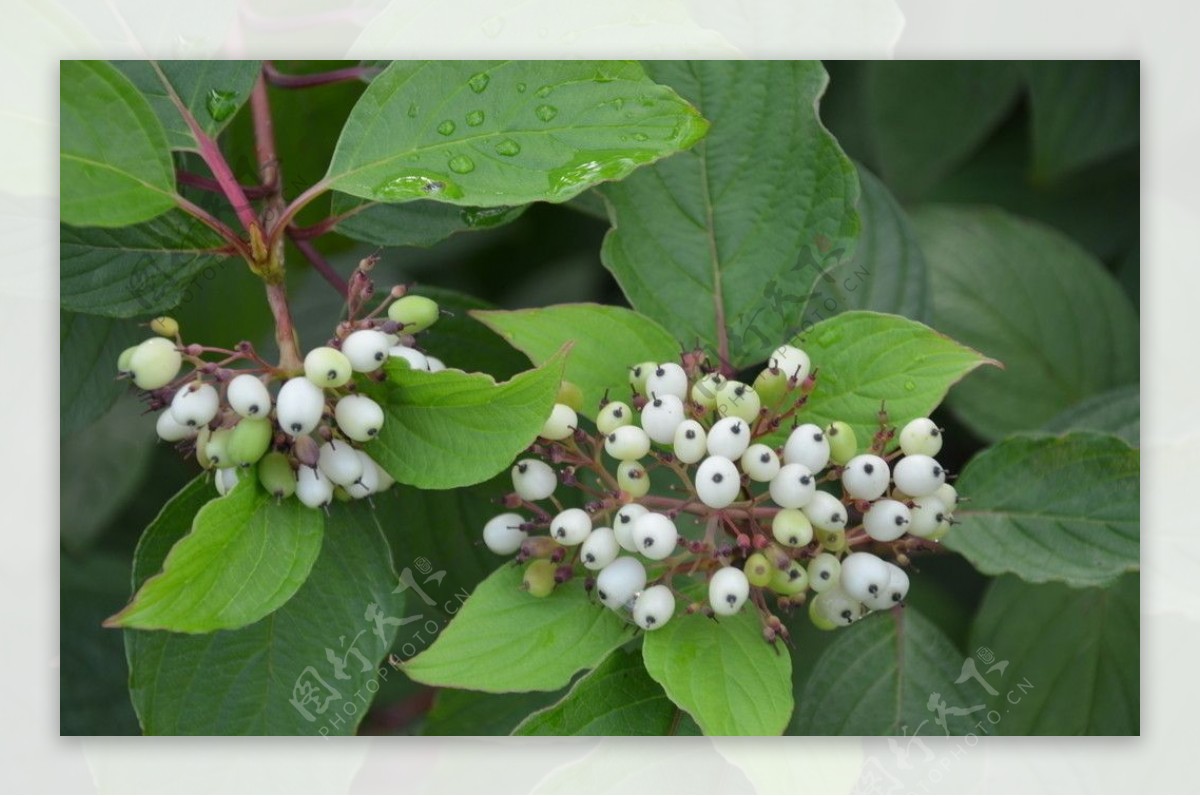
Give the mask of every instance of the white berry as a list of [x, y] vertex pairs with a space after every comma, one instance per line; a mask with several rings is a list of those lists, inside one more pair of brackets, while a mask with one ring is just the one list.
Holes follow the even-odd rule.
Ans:
[[810, 562], [807, 569], [810, 583], [814, 591], [819, 593], [836, 586], [840, 579], [841, 567], [840, 561], [832, 554], [823, 552], [814, 557]]
[[578, 545], [585, 540], [592, 530], [592, 520], [586, 512], [578, 508], [571, 508], [563, 511], [554, 517], [550, 526], [552, 537], [560, 544], [566, 546]]
[[272, 406], [270, 393], [260, 379], [250, 374], [240, 374], [232, 379], [227, 386], [226, 398], [233, 410], [243, 417], [254, 418], [267, 416]]
[[654, 397], [646, 404], [641, 413], [641, 425], [652, 441], [664, 445], [673, 443], [676, 430], [685, 418], [684, 406], [682, 400], [677, 396], [668, 394]]
[[596, 425], [601, 434], [606, 435], [610, 434], [617, 428], [631, 424], [633, 420], [633, 410], [625, 403], [618, 401], [611, 401], [602, 408], [597, 416]]
[[688, 396], [688, 381], [686, 373], [680, 365], [673, 363], [661, 363], [647, 376], [645, 391], [646, 395], [651, 398], [672, 395], [682, 400]]
[[510, 471], [514, 490], [522, 499], [530, 501], [542, 500], [550, 497], [554, 492], [559, 482], [555, 471], [547, 464], [537, 459], [524, 459], [517, 462]]
[[647, 513], [635, 519], [631, 531], [632, 538], [638, 553], [651, 560], [663, 560], [673, 553], [678, 541], [678, 532], [673, 521], [664, 515], [657, 513]]
[[690, 392], [692, 402], [704, 409], [708, 410], [715, 407], [719, 391], [726, 380], [720, 373], [709, 373], [704, 376], [693, 385]]
[[641, 562], [632, 557], [627, 556], [618, 558], [600, 571], [596, 579], [596, 595], [603, 604], [613, 610], [618, 610], [632, 599], [636, 593], [644, 589], [646, 582], [646, 571]]
[[168, 409], [160, 414], [156, 422], [156, 432], [161, 439], [168, 442], [176, 442], [195, 436], [198, 428], [179, 423]]
[[230, 493], [239, 481], [238, 468], [234, 467], [232, 468], [225, 468], [217, 470], [214, 481], [219, 495], [223, 496]]
[[353, 498], [361, 499], [380, 491], [382, 483], [380, 475], [382, 469], [365, 452], [356, 449], [355, 453], [361, 461], [363, 470], [362, 474], [357, 481], [344, 487]]
[[675, 609], [675, 599], [670, 589], [666, 585], [659, 584], [650, 587], [638, 594], [634, 603], [632, 611], [634, 622], [644, 630], [651, 631], [662, 627], [673, 617]]
[[891, 475], [886, 461], [880, 457], [872, 454], [861, 454], [850, 459], [844, 468], [841, 477], [844, 490], [847, 495], [862, 500], [875, 500], [884, 494], [889, 484]]
[[790, 463], [782, 467], [770, 482], [769, 491], [772, 500], [782, 508], [798, 509], [809, 505], [817, 494], [816, 479], [806, 466], [796, 463]]
[[219, 394], [212, 385], [192, 382], [180, 388], [174, 396], [169, 410], [176, 422], [186, 426], [196, 428], [206, 425], [216, 416], [220, 403]]
[[828, 467], [831, 448], [824, 432], [819, 426], [810, 423], [799, 426], [793, 430], [784, 447], [783, 459], [786, 464], [802, 464], [815, 474]]
[[521, 527], [525, 520], [518, 514], [510, 512], [495, 516], [485, 524], [483, 531], [484, 542], [490, 551], [498, 555], [511, 555], [517, 552], [528, 535]]
[[413, 348], [401, 345], [391, 346], [388, 353], [390, 358], [398, 359], [407, 363], [412, 370], [428, 371], [431, 369], [429, 359], [421, 352]]
[[741, 458], [741, 469], [754, 481], [762, 483], [769, 482], [779, 473], [781, 466], [779, 458], [773, 449], [763, 443], [756, 443], [748, 448]]
[[877, 541], [884, 542], [894, 541], [902, 536], [907, 532], [911, 519], [910, 511], [904, 503], [891, 499], [881, 499], [872, 504], [863, 517], [863, 526], [868, 536]]
[[325, 406], [325, 398], [323, 390], [305, 377], [295, 377], [284, 383], [280, 390], [276, 400], [276, 414], [280, 427], [288, 434], [294, 437], [306, 434], [312, 431], [321, 420]]
[[152, 337], [139, 344], [129, 357], [128, 366], [136, 386], [144, 390], [154, 390], [165, 386], [175, 378], [182, 366], [182, 354], [177, 350], [174, 341], [161, 337]]
[[906, 424], [899, 434], [899, 445], [903, 453], [907, 456], [915, 455], [936, 456], [941, 449], [943, 442], [941, 431], [933, 421], [928, 418], [917, 418]]
[[865, 609], [861, 602], [846, 594], [843, 590], [835, 587], [822, 592], [814, 599], [813, 610], [830, 623], [838, 625], [849, 625], [865, 615]]
[[432, 373], [442, 372], [448, 368], [443, 361], [438, 358], [431, 356], [427, 356], [427, 370]]
[[585, 568], [592, 570], [601, 570], [616, 559], [621, 548], [617, 541], [614, 530], [607, 527], [595, 528], [580, 546], [580, 559]]
[[751, 428], [746, 421], [738, 417], [726, 417], [713, 424], [707, 435], [707, 446], [710, 454], [733, 460], [739, 459], [749, 447], [751, 439]]
[[686, 464], [692, 464], [701, 460], [707, 454], [707, 435], [702, 425], [696, 420], [690, 419], [682, 422], [676, 429], [673, 444], [674, 453], [677, 459]]
[[649, 453], [651, 442], [649, 437], [644, 430], [637, 426], [630, 426], [618, 427], [606, 437], [605, 449], [608, 454], [619, 461], [633, 461], [643, 458]]
[[937, 461], [927, 455], [911, 455], [903, 458], [896, 462], [892, 476], [897, 488], [908, 496], [915, 498], [933, 495], [945, 482], [945, 471]]
[[847, 595], [861, 602], [865, 602], [883, 593], [889, 582], [890, 574], [886, 562], [873, 554], [865, 552], [854, 552], [845, 557], [841, 563], [840, 586]]
[[335, 408], [335, 417], [338, 427], [351, 439], [358, 442], [367, 442], [377, 436], [384, 422], [384, 414], [382, 408], [372, 399], [362, 395], [353, 394], [345, 396], [339, 400]]
[[[391, 346], [387, 333], [376, 330], [365, 329], [353, 332], [343, 340], [341, 349], [355, 371], [360, 372], [371, 372], [381, 367], [388, 357]], [[428, 369], [428, 363], [424, 369]]]
[[310, 508], [317, 508], [327, 505], [333, 498], [334, 485], [320, 470], [309, 467], [300, 467], [297, 474], [296, 496], [306, 506]]
[[827, 492], [816, 490], [806, 505], [801, 508], [817, 530], [832, 532], [845, 529], [847, 519], [847, 512], [840, 500]]
[[705, 459], [699, 466], [696, 472], [694, 481], [697, 495], [706, 506], [717, 509], [724, 508], [736, 500], [741, 488], [740, 474], [735, 464], [728, 458], [716, 454]]
[[304, 362], [305, 376], [316, 385], [323, 388], [335, 388], [345, 385], [350, 379], [352, 375], [352, 369], [350, 361], [342, 352], [330, 347], [318, 347], [309, 352], [306, 356]]
[[948, 523], [951, 517], [943, 502], [936, 496], [913, 499], [914, 506], [910, 512], [910, 523], [907, 529], [908, 533], [921, 538], [931, 538], [944, 523]]
[[578, 425], [577, 413], [569, 406], [557, 402], [553, 407], [550, 415], [545, 422], [539, 434], [542, 438], [554, 441], [565, 439], [573, 434]]
[[354, 448], [346, 442], [331, 440], [320, 447], [318, 466], [321, 472], [335, 485], [348, 486], [359, 480], [363, 473], [363, 465]]
[[810, 359], [804, 351], [794, 346], [784, 344], [776, 349], [768, 359], [768, 367], [782, 371], [790, 380], [794, 378], [797, 383], [802, 382], [808, 375], [811, 369]]
[[723, 567], [714, 573], [709, 582], [709, 602], [714, 614], [727, 616], [736, 614], [743, 606], [749, 595], [750, 584], [744, 572], [736, 567]]
[[638, 504], [628, 504], [623, 506], [617, 511], [613, 524], [614, 535], [620, 547], [631, 552], [637, 552], [637, 545], [633, 535], [633, 525], [638, 518], [648, 513], [648, 509]]
[[958, 503], [958, 494], [956, 488], [949, 483], [945, 483], [934, 492], [934, 496], [941, 500], [948, 512], [952, 513], [956, 510]]

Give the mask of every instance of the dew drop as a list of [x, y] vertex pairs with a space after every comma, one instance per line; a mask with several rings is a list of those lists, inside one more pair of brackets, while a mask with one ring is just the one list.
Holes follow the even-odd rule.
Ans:
[[384, 201], [401, 201], [409, 199], [432, 197], [458, 198], [462, 196], [462, 189], [443, 175], [421, 171], [413, 171], [392, 176], [373, 189], [375, 196]]
[[524, 82], [520, 82], [516, 84], [516, 89], [518, 93], [524, 93], [527, 88], [526, 84]]
[[485, 113], [481, 110], [475, 110], [468, 113], [465, 118], [466, 122], [469, 126], [476, 127], [482, 124], [485, 118]]
[[539, 98], [544, 98], [548, 96], [553, 91], [553, 87], [549, 85], [543, 85], [535, 92], [535, 96]]
[[410, 118], [414, 118], [418, 116], [419, 110], [419, 106], [415, 103], [410, 103], [407, 112], [407, 116]]
[[459, 155], [450, 159], [447, 166], [454, 172], [460, 174], [466, 174], [472, 172], [475, 168], [475, 163], [468, 157], [464, 155]]
[[544, 122], [548, 122], [554, 119], [558, 111], [554, 106], [548, 105], [540, 105], [535, 109], [535, 113], [538, 119]]
[[455, 131], [456, 127], [455, 123], [451, 120], [445, 120], [436, 128], [438, 133], [444, 136], [449, 136]]
[[915, 382], [912, 380], [907, 380], [904, 384], [904, 389], [911, 392], [911, 391], [915, 390], [916, 386]]
[[216, 121], [221, 122], [231, 117], [237, 108], [237, 92], [229, 90], [210, 89], [206, 98], [206, 109], [209, 115]]
[[495, 145], [495, 151], [502, 156], [510, 157], [515, 156], [520, 153], [521, 149], [519, 142], [507, 138], [502, 140]]
[[646, 133], [638, 132], [633, 135], [634, 140], [641, 142], [647, 141], [649, 137]]
[[471, 77], [468, 81], [469, 88], [476, 94], [481, 94], [488, 87], [490, 80], [490, 76], [485, 73], [479, 73]]

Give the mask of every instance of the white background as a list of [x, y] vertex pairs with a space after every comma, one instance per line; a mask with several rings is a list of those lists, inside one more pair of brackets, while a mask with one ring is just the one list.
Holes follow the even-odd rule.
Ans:
[[[5, 443], [0, 461], [6, 504], [0, 562], [0, 619], [6, 644], [0, 665], [0, 787], [23, 792], [595, 792], [848, 792], [865, 765], [891, 756], [882, 742], [856, 739], [563, 739], [555, 741], [422, 739], [63, 739], [58, 737], [58, 616], [57, 375], [57, 60], [61, 58], [414, 57], [1009, 58], [1139, 58], [1143, 73], [1142, 318], [1144, 475], [1143, 479], [1142, 738], [986, 739], [968, 748], [957, 739], [931, 748], [943, 773], [889, 771], [899, 779], [890, 787], [913, 792], [1195, 791], [1195, 681], [1191, 670], [1200, 637], [1200, 565], [1194, 474], [1200, 473], [1195, 306], [1200, 294], [1194, 240], [1200, 222], [1196, 144], [1200, 139], [1195, 33], [1200, 30], [1200, 4], [1185, 0], [1131, 3], [1096, 0], [740, 0], [467, 0], [180, 2], [160, 0], [16, 0], [0, 10], [0, 241], [0, 348], [10, 386], [4, 393]], [[61, 655], [71, 655], [70, 638], [61, 639]]]

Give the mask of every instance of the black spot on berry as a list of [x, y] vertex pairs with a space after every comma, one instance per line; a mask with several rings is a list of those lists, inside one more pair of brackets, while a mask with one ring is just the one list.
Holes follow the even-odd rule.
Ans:
[[874, 595], [878, 593], [879, 588], [876, 584], [872, 584], [868, 586], [868, 590], [870, 594]]
[[665, 368], [660, 367], [655, 370], [655, 375], [659, 377], [663, 377], [666, 373]]
[[907, 520], [903, 516], [897, 515], [894, 519], [896, 525], [899, 526], [906, 524]]
[[732, 594], [728, 594], [725, 598], [726, 602], [731, 606], [737, 603], [737, 599], [736, 595]]
[[621, 418], [624, 414], [624, 410], [619, 407], [613, 410], [613, 416], [616, 418]]
[[771, 459], [770, 453], [763, 453], [760, 457], [760, 461], [765, 464], [769, 463]]
[[376, 428], [372, 428], [367, 430], [367, 435], [370, 436], [374, 436], [378, 433], [378, 429]]
[[625, 524], [628, 524], [631, 520], [629, 516], [624, 514], [620, 514], [619, 517], [620, 521]]
[[712, 481], [715, 483], [720, 483], [725, 479], [722, 473], [717, 473], [712, 476]]
[[602, 590], [597, 590], [597, 594], [601, 601], [607, 601], [607, 596], [606, 592]]
[[874, 465], [868, 462], [863, 465], [863, 470], [866, 474], [871, 475], [874, 471]]
[[656, 398], [653, 402], [653, 406], [656, 408], [660, 408], [663, 404], [663, 403], [662, 399], [658, 398]]
[[831, 576], [830, 572], [826, 570], [820, 571], [819, 577], [823, 580], [829, 580]]
[[291, 430], [296, 433], [298, 433], [303, 429], [303, 425], [299, 423], [292, 423], [291, 426]]
[[594, 554], [589, 553], [584, 556], [584, 560], [589, 563], [593, 563], [595, 560]]
[[[801, 576], [800, 570], [793, 568], [789, 570], [788, 575], [790, 581], [793, 581], [797, 579]], [[793, 545], [798, 541], [794, 536], [791, 541]]]
[[835, 513], [830, 517], [832, 523], [838, 523], [842, 521], [842, 515], [839, 513]]
[[644, 548], [648, 549], [654, 546], [654, 540], [650, 537], [645, 537], [642, 542]]
[[742, 427], [740, 423], [736, 423], [731, 426], [731, 432], [736, 435], [741, 433]]
[[327, 379], [332, 381], [336, 379], [338, 375], [337, 371], [334, 369], [332, 369], [327, 372]]
[[821, 442], [824, 438], [824, 433], [819, 431], [813, 434], [813, 440], [816, 442]]
[[617, 438], [615, 432], [608, 436], [608, 441], [615, 443]]
[[646, 616], [644, 620], [646, 625], [652, 625], [656, 624], [656, 618], [652, 616]]
[[799, 478], [799, 483], [805, 486], [809, 485], [812, 481], [812, 477], [808, 475], [804, 475]]
[[252, 404], [248, 409], [249, 414], [254, 415], [259, 413], [260, 409], [258, 404]]
[[898, 592], [893, 592], [891, 596], [893, 601], [894, 602], [899, 603], [902, 598], [901, 594]]
[[942, 467], [935, 465], [932, 469], [932, 474], [937, 477], [941, 476], [942, 472]]
[[380, 362], [384, 360], [385, 355], [381, 350], [374, 355], [375, 360]]
[[565, 535], [565, 528], [561, 527], [555, 530], [555, 536], [562, 539]]
[[848, 623], [853, 619], [853, 613], [849, 608], [841, 612], [840, 616]]
[[517, 465], [518, 472], [522, 474], [526, 473], [529, 465], [523, 462]]
[[696, 437], [696, 433], [694, 429], [688, 429], [685, 433], [685, 437], [690, 440], [695, 439]]

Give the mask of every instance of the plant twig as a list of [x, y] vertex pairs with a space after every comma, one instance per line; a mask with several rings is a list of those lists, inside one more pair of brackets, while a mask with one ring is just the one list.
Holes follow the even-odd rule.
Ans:
[[[224, 193], [221, 185], [214, 179], [180, 169], [176, 171], [176, 182], [210, 192], [217, 193]], [[241, 186], [244, 193], [248, 199], [260, 199], [269, 196], [271, 192], [270, 188], [259, 186]]]
[[344, 297], [348, 297], [348, 282], [340, 276], [320, 253], [309, 239], [298, 237], [294, 234], [296, 228], [289, 228], [288, 235], [297, 248], [312, 265], [317, 272]]
[[378, 73], [380, 69], [373, 67], [358, 66], [345, 68], [319, 73], [296, 75], [286, 74], [279, 71], [271, 61], [265, 61], [263, 68], [264, 74], [271, 85], [285, 89], [293, 89], [306, 88], [360, 80]]

